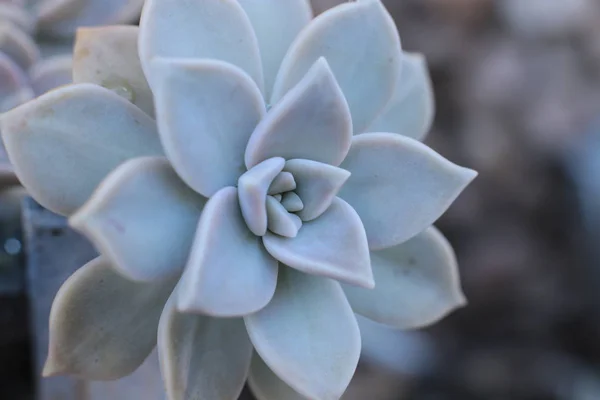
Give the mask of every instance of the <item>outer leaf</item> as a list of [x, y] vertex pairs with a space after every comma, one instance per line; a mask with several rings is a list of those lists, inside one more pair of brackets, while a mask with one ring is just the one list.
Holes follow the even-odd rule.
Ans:
[[360, 334], [356, 320], [339, 284], [329, 279], [307, 275], [288, 268], [281, 268], [277, 290], [273, 299], [264, 309], [245, 318], [248, 332], [257, 352], [270, 368], [288, 385], [302, 395], [315, 400], [336, 400], [340, 398], [353, 376], [360, 355]]
[[246, 166], [250, 168], [262, 161], [277, 156], [287, 159], [298, 158], [307, 159], [338, 166], [345, 157], [350, 146], [352, 135], [352, 123], [349, 109], [342, 93], [326, 61], [320, 58], [307, 74], [305, 78], [278, 103], [270, 111], [260, 123], [250, 138], [245, 155]]
[[160, 314], [174, 286], [174, 282], [163, 281], [152, 284], [143, 284], [131, 282], [114, 271], [108, 263], [101, 258], [97, 258], [84, 266], [70, 277], [60, 289], [54, 301], [50, 317], [50, 343], [48, 360], [44, 369], [44, 375], [72, 374], [91, 380], [108, 380], [117, 379], [128, 375], [138, 368], [154, 348]]
[[71, 217], [70, 224], [87, 235], [92, 240], [103, 255], [122, 273], [130, 279], [140, 281], [154, 281], [181, 274], [188, 258], [198, 220], [206, 200], [194, 192], [180, 180], [165, 158], [159, 157], [151, 158], [147, 157], [130, 160], [117, 167], [100, 185], [86, 204]]
[[156, 57], [171, 58], [210, 59], [230, 63], [242, 69], [255, 81], [259, 88], [263, 87], [262, 68], [258, 43], [250, 21], [242, 8], [236, 0], [146, 0], [140, 24], [140, 57], [147, 77], [153, 86], [151, 61]]
[[8, 21], [14, 24], [24, 31], [30, 33], [34, 30], [35, 22], [30, 14], [24, 9], [23, 10], [23, 5], [13, 1], [14, 2], [4, 2], [0, 3], [0, 20], [4, 21]]
[[178, 308], [182, 311], [221, 317], [229, 317], [242, 316], [262, 309], [271, 299], [275, 290], [278, 271], [277, 263], [265, 250], [260, 240], [248, 230], [240, 210], [237, 189], [230, 187], [218, 191], [207, 203], [201, 216], [190, 257], [180, 284]]
[[248, 16], [251, 22], [258, 40], [265, 78], [265, 98], [270, 98], [273, 85], [282, 61], [289, 47], [298, 34], [312, 19], [312, 11], [308, 0], [238, 0]]
[[162, 150], [153, 120], [135, 106], [109, 90], [90, 84], [78, 84], [57, 89], [3, 115], [0, 129], [10, 159], [20, 180], [34, 198], [46, 208], [63, 215], [70, 215], [85, 202], [102, 179], [117, 166], [130, 158], [149, 155], [162, 155]]
[[285, 170], [291, 172], [297, 182], [296, 193], [300, 198], [303, 204], [303, 209], [297, 214], [305, 221], [310, 221], [317, 218], [328, 209], [340, 189], [350, 176], [349, 171], [318, 162], [296, 159], [287, 161], [285, 166]]
[[271, 371], [258, 354], [253, 354], [252, 361], [248, 378], [248, 383], [255, 397], [259, 400], [279, 400], [283, 399], [288, 400], [306, 400], [306, 398], [297, 393]]
[[158, 348], [162, 374], [169, 400], [189, 400], [204, 399], [237, 400], [245, 382], [253, 350], [242, 319], [213, 318], [205, 316], [179, 313], [176, 309], [176, 295], [173, 295], [167, 303], [160, 320], [158, 336]]
[[401, 76], [397, 83], [393, 97], [383, 113], [369, 128], [369, 132], [395, 132], [422, 141], [430, 129], [433, 122], [435, 106], [432, 84], [423, 55], [417, 54], [404, 53]]
[[401, 67], [401, 51], [400, 40], [393, 20], [379, 0], [368, 0], [343, 4], [329, 10], [318, 16], [299, 35], [285, 57], [274, 87], [271, 103], [275, 104], [293, 87], [300, 81], [313, 64], [321, 57], [325, 57], [331, 68], [348, 102], [352, 115], [354, 133], [363, 133], [366, 128], [383, 110], [391, 98]]
[[268, 222], [266, 206], [267, 193], [271, 185], [282, 170], [285, 164], [285, 160], [280, 157], [275, 157], [270, 159], [266, 160], [255, 166], [240, 177], [238, 181], [238, 192], [240, 205], [242, 214], [248, 228], [251, 232], [258, 236], [262, 236], [266, 233]]
[[265, 246], [271, 255], [282, 263], [306, 273], [320, 275], [355, 285], [372, 288], [374, 284], [370, 264], [368, 246], [364, 229], [356, 212], [343, 200], [336, 198], [326, 212], [314, 221], [304, 223], [295, 238], [288, 238], [268, 233], [262, 238]]
[[116, 92], [139, 107], [149, 115], [154, 117], [154, 109], [152, 93], [144, 76], [138, 55], [138, 42], [139, 28], [135, 26], [112, 26], [97, 28], [80, 28], [77, 32], [74, 53], [73, 77], [74, 83], [94, 83]]
[[175, 169], [185, 182], [202, 195], [209, 197], [225, 186], [235, 186], [239, 177], [246, 171], [244, 164], [244, 153], [248, 139], [265, 112], [265, 106], [258, 88], [244, 72], [230, 64], [213, 60], [198, 61], [192, 60], [162, 60], [155, 61], [155, 80], [154, 91], [160, 135], [166, 152]]
[[355, 312], [377, 322], [401, 329], [409, 329], [420, 328], [436, 322], [458, 307], [463, 306], [466, 302], [461, 290], [458, 269], [455, 256], [451, 246], [439, 231], [434, 228], [430, 228], [402, 245], [370, 253], [376, 285], [374, 290], [369, 290], [348, 286], [343, 287]]
[[351, 149], [341, 168], [349, 170], [352, 174], [339, 193], [359, 214], [367, 233], [370, 248], [375, 250], [395, 246], [413, 237], [424, 230], [440, 217], [464, 189], [477, 176], [476, 172], [453, 164], [423, 144], [410, 138], [390, 133], [371, 133], [354, 137]]

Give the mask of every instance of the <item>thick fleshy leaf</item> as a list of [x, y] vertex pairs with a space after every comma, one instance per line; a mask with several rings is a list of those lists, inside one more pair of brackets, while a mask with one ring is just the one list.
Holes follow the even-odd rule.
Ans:
[[23, 69], [27, 69], [35, 62], [39, 59], [40, 55], [39, 51], [34, 41], [26, 33], [10, 22], [4, 21], [0, 26], [0, 53], [4, 53], [8, 56]]
[[371, 253], [371, 261], [376, 284], [375, 289], [367, 290], [346, 285], [344, 289], [352, 307], [355, 312], [377, 322], [401, 329], [411, 329], [423, 327], [439, 320], [457, 307], [463, 306], [466, 302], [460, 287], [459, 273], [455, 256], [451, 246], [439, 231], [432, 227], [401, 245]]
[[401, 76], [397, 83], [392, 99], [384, 111], [373, 123], [369, 128], [369, 132], [389, 132], [398, 133], [422, 141], [430, 129], [433, 122], [435, 106], [432, 84], [424, 56], [420, 54], [403, 53], [403, 59]]
[[266, 233], [267, 227], [267, 222], [266, 199], [269, 188], [276, 177], [282, 170], [285, 164], [285, 160], [279, 157], [275, 157], [264, 161], [254, 167], [242, 175], [238, 181], [238, 192], [242, 215], [246, 223], [249, 230], [257, 236], [262, 236]]
[[286, 192], [283, 196], [280, 203], [284, 206], [287, 211], [292, 212], [296, 212], [300, 211], [304, 208], [304, 204], [298, 195], [294, 192]]
[[70, 219], [70, 224], [91, 239], [102, 254], [125, 276], [136, 281], [153, 281], [179, 275], [185, 266], [189, 253], [198, 221], [206, 200], [194, 192], [180, 180], [165, 158], [161, 157], [145, 157], [130, 160], [120, 165], [101, 183], [92, 196]]
[[265, 81], [265, 98], [269, 100], [276, 76], [282, 61], [289, 47], [298, 34], [312, 19], [312, 11], [308, 0], [238, 0], [251, 21], [260, 49]]
[[106, 89], [92, 84], [79, 84], [56, 89], [3, 115], [0, 121], [2, 136], [10, 159], [20, 180], [34, 198], [46, 208], [63, 215], [70, 215], [86, 201], [103, 178], [118, 165], [132, 157], [162, 155], [162, 150], [154, 121], [142, 111], [121, 97]]
[[[152, 59], [159, 57], [170, 58], [209, 59], [230, 63], [240, 68], [248, 74], [262, 90], [263, 84], [263, 75], [258, 42], [249, 18], [236, 0], [146, 0], [140, 24], [140, 56], [143, 68], [152, 87], [154, 87]], [[229, 109], [236, 109], [233, 105]]]
[[111, 26], [98, 28], [80, 28], [77, 32], [74, 51], [73, 79], [74, 83], [94, 83], [114, 91], [133, 103], [150, 115], [154, 116], [154, 109], [152, 93], [143, 73], [138, 55], [138, 42], [139, 28], [135, 26]]
[[39, 11], [39, 30], [52, 36], [71, 37], [80, 26], [94, 26], [130, 23], [139, 18], [144, 0], [118, 0], [84, 1], [61, 0], [59, 1], [45, 1], [41, 2], [41, 8]]
[[347, 201], [359, 214], [367, 233], [370, 248], [375, 250], [395, 246], [413, 237], [427, 228], [441, 216], [469, 183], [476, 177], [477, 172], [459, 166], [447, 160], [425, 145], [411, 138], [389, 133], [370, 133], [354, 137], [351, 150], [341, 167], [351, 172], [351, 176], [339, 192], [339, 196]]
[[374, 284], [366, 235], [360, 219], [354, 210], [345, 202], [339, 198], [335, 198], [328, 210], [317, 219], [303, 224], [295, 238], [288, 238], [268, 233], [262, 238], [268, 252], [275, 258], [281, 262], [305, 273], [320, 275], [347, 283], [364, 287], [372, 288]]
[[266, 207], [268, 219], [268, 227], [269, 231], [277, 235], [283, 236], [287, 238], [293, 238], [297, 236], [298, 231], [302, 225], [302, 221], [297, 215], [289, 213], [277, 199], [269, 195], [266, 200]]
[[242, 316], [262, 309], [271, 299], [275, 290], [279, 264], [265, 250], [260, 239], [249, 231], [241, 213], [236, 188], [228, 187], [221, 190], [209, 199], [201, 216], [190, 257], [180, 284], [178, 307], [183, 312], [199, 313], [219, 317], [229, 317]]
[[159, 319], [163, 308], [175, 284], [175, 281], [163, 281], [151, 284], [136, 283], [126, 279], [112, 269], [108, 262], [98, 257], [84, 266], [72, 275], [60, 289], [53, 303], [50, 318], [50, 333], [49, 356], [43, 371], [45, 376], [64, 374], [71, 374], [91, 380], [109, 380], [121, 378], [133, 372], [145, 359], [155, 347]]
[[169, 400], [189, 400], [204, 399], [237, 400], [245, 382], [249, 367], [253, 349], [242, 319], [216, 318], [178, 312], [176, 308], [176, 291], [167, 303], [160, 320], [158, 335], [158, 348], [162, 374]]
[[244, 164], [244, 153], [248, 140], [254, 129], [265, 113], [265, 106], [259, 90], [250, 78], [240, 69], [230, 64], [213, 60], [198, 61], [181, 59], [175, 60], [154, 60], [155, 81], [153, 89], [155, 98], [159, 130], [164, 148], [175, 169], [185, 182], [202, 195], [209, 197], [225, 186], [235, 186], [239, 177], [246, 171]]
[[319, 400], [335, 400], [340, 398], [351, 380], [358, 362], [360, 351], [360, 333], [355, 317], [339, 283], [325, 278], [308, 275], [282, 266], [276, 292], [271, 302], [262, 310], [245, 318], [246, 326], [254, 347], [265, 362], [284, 382], [296, 391], [310, 399]]
[[266, 159], [277, 156], [287, 159], [299, 158], [313, 160], [338, 166], [347, 154], [352, 139], [352, 122], [347, 103], [325, 59], [320, 58], [301, 81], [278, 103], [274, 106], [256, 128], [249, 140], [245, 155], [246, 166], [249, 168]]
[[303, 221], [310, 221], [320, 216], [331, 204], [339, 190], [350, 177], [350, 173], [346, 170], [322, 163], [306, 160], [287, 160], [284, 170], [292, 173], [297, 183], [297, 186], [295, 191], [302, 201], [303, 205], [303, 209], [297, 213]]
[[322, 57], [326, 58], [348, 102], [352, 115], [354, 133], [363, 133], [366, 128], [383, 110], [392, 96], [395, 85], [401, 71], [401, 51], [400, 40], [393, 20], [379, 0], [365, 0], [340, 5], [325, 12], [317, 17], [300, 33], [285, 57], [275, 83], [271, 103], [275, 104], [304, 77], [315, 61]]
[[296, 188], [296, 184], [295, 180], [293, 176], [290, 172], [282, 172], [276, 176], [268, 190], [268, 194], [271, 195], [279, 194], [291, 191]]
[[55, 88], [72, 83], [72, 70], [73, 60], [70, 55], [58, 55], [43, 60], [33, 65], [29, 70], [30, 82], [32, 88], [37, 96], [45, 93]]
[[290, 387], [277, 376], [270, 369], [256, 352], [253, 356], [248, 377], [248, 384], [254, 396], [258, 400], [306, 400], [306, 397], [300, 395]]

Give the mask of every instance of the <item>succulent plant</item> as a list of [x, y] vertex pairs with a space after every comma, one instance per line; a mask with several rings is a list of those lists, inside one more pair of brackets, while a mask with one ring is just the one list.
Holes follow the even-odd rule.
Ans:
[[9, 112], [1, 118], [2, 135], [19, 179], [39, 203], [64, 216], [96, 245], [101, 255], [71, 276], [55, 297], [50, 320], [50, 348], [45, 375], [69, 373], [93, 380], [118, 379], [134, 371], [157, 345], [166, 389], [169, 399], [237, 399], [246, 378], [258, 399], [338, 399], [353, 377], [360, 353], [360, 334], [354, 313], [404, 330], [429, 325], [464, 303], [452, 247], [432, 225], [477, 174], [450, 162], [420, 142], [433, 120], [433, 96], [423, 57], [402, 52], [395, 24], [379, 0], [361, 0], [335, 7], [313, 19], [308, 0], [147, 0], [139, 27], [114, 26], [79, 30], [75, 47], [73, 85], [59, 88]]

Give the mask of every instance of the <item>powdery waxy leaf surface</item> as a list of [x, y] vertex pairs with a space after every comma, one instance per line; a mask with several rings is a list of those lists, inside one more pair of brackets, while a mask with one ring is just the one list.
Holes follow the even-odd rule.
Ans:
[[97, 258], [79, 269], [63, 284], [54, 301], [50, 317], [50, 338], [49, 355], [44, 370], [44, 376], [71, 374], [93, 380], [112, 380], [127, 376], [138, 368], [155, 347], [159, 319], [164, 306], [175, 284], [173, 281], [163, 281], [152, 284], [136, 283], [122, 277], [103, 258]]
[[158, 344], [160, 364], [169, 400], [195, 400], [200, 399], [237, 400], [245, 382], [252, 355], [253, 348], [247, 333], [242, 319], [230, 318], [215, 318], [194, 314], [179, 313], [176, 308], [176, 291], [167, 303], [160, 320], [158, 335]]
[[146, 76], [154, 89], [153, 69], [152, 60], [158, 57], [167, 58], [210, 59], [230, 63], [242, 69], [251, 77], [259, 88], [263, 87], [262, 65], [257, 40], [249, 19], [237, 0], [146, 0], [140, 24], [141, 31], [140, 42], [140, 56]]
[[242, 70], [230, 64], [213, 60], [200, 61], [179, 59], [175, 60], [154, 60], [154, 77], [153, 90], [155, 97], [158, 127], [166, 153], [173, 166], [184, 181], [200, 194], [209, 197], [225, 186], [235, 186], [239, 177], [246, 171], [244, 164], [244, 154], [248, 140], [254, 129], [266, 111], [262, 96], [254, 83]]
[[312, 12], [309, 0], [238, 0], [251, 22], [259, 44], [265, 82], [265, 98], [269, 99], [279, 67], [290, 45], [298, 34], [312, 19]]
[[338, 166], [346, 155], [350, 146], [352, 135], [352, 123], [349, 109], [342, 93], [325, 59], [320, 58], [301, 81], [274, 106], [256, 128], [249, 141], [245, 154], [245, 164], [249, 168], [270, 157], [282, 157], [286, 159], [302, 158], [330, 164]]
[[392, 99], [382, 114], [369, 127], [369, 132], [393, 132], [422, 141], [430, 129], [433, 122], [435, 107], [433, 89], [426, 62], [423, 55], [417, 54], [403, 53], [402, 71], [394, 92]]
[[306, 397], [302, 396], [296, 392], [276, 375], [271, 370], [260, 357], [258, 354], [253, 354], [252, 361], [248, 377], [248, 384], [257, 400], [306, 400]]
[[154, 158], [136, 158], [121, 164], [101, 183], [88, 202], [70, 218], [70, 224], [87, 235], [106, 258], [110, 260], [115, 267], [128, 278], [137, 281], [153, 281], [175, 276], [181, 273], [187, 261], [197, 224], [206, 200], [194, 192], [180, 180], [166, 159], [162, 157]]
[[263, 238], [266, 249], [274, 258], [291, 267], [308, 274], [316, 274], [344, 282], [369, 288], [373, 286], [373, 279], [371, 270], [368, 246], [365, 232], [359, 217], [353, 209], [343, 200], [336, 198], [326, 212], [316, 219], [303, 224], [296, 237], [288, 238], [268, 232]]
[[200, 218], [192, 250], [179, 289], [178, 308], [184, 312], [198, 313], [218, 317], [229, 317], [242, 316], [260, 310], [271, 300], [276, 286], [278, 270], [277, 261], [271, 257], [264, 248], [260, 238], [249, 231], [242, 216], [236, 188], [228, 187], [221, 190], [209, 199]]
[[118, 165], [133, 157], [163, 155], [154, 120], [123, 98], [104, 88], [90, 84], [80, 84], [59, 88], [2, 115], [0, 129], [10, 159], [21, 182], [35, 199], [46, 208], [63, 215], [70, 215], [85, 203], [99, 183]]
[[318, 59], [324, 57], [329, 64], [347, 100], [352, 116], [354, 133], [362, 133], [379, 114], [390, 100], [401, 69], [401, 51], [400, 40], [393, 20], [379, 0], [364, 0], [341, 5], [331, 9], [316, 17], [307, 28], [302, 31], [291, 46], [284, 59], [274, 87], [271, 104], [275, 104], [300, 81]]
[[136, 105], [150, 116], [154, 116], [154, 107], [152, 93], [144, 76], [138, 54], [138, 44], [139, 28], [134, 26], [113, 26], [98, 28], [80, 28], [77, 33], [74, 52], [73, 79], [74, 83], [94, 83], [109, 89], [122, 96]]
[[382, 133], [371, 133], [355, 136], [348, 156], [341, 166], [352, 174], [339, 193], [340, 197], [347, 201], [359, 214], [366, 231], [371, 249], [381, 249], [397, 245], [413, 237], [427, 228], [442, 215], [462, 191], [477, 176], [476, 172], [459, 166], [447, 160], [425, 145], [413, 139], [396, 134]]
[[271, 369], [287, 384], [299, 393], [310, 399], [319, 400], [336, 400], [340, 398], [351, 380], [357, 365], [360, 353], [360, 335], [357, 322], [339, 284], [332, 280], [302, 273], [282, 265], [276, 292], [271, 302], [261, 311], [245, 317], [246, 326], [255, 349]]
[[457, 263], [451, 246], [439, 231], [432, 227], [403, 244], [383, 250], [371, 252], [371, 260], [376, 286], [372, 291], [345, 285], [344, 290], [355, 312], [377, 322], [401, 329], [411, 329], [420, 328], [436, 322], [456, 308], [465, 304], [464, 296], [461, 292]]

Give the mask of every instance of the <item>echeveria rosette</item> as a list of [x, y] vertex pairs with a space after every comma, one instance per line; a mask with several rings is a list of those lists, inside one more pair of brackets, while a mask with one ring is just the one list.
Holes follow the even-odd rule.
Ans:
[[115, 379], [134, 371], [157, 343], [163, 376], [169, 399], [236, 399], [247, 378], [258, 399], [338, 399], [354, 374], [360, 351], [360, 334], [354, 313], [406, 330], [432, 323], [464, 302], [451, 246], [432, 225], [476, 174], [446, 160], [415, 139], [421, 139], [430, 126], [434, 107], [430, 85], [422, 57], [403, 53], [394, 23], [379, 0], [362, 0], [338, 6], [313, 19], [307, 0], [148, 0], [139, 27], [90, 28], [80, 32], [76, 46], [73, 86], [60, 88], [6, 114], [2, 119], [3, 138], [20, 180], [43, 206], [70, 217], [70, 223], [91, 238], [102, 255], [75, 273], [62, 287], [53, 305], [47, 374], [70, 373], [90, 379]]

